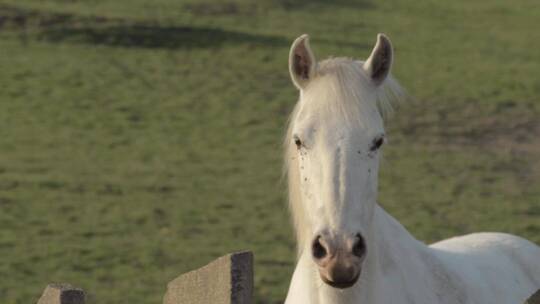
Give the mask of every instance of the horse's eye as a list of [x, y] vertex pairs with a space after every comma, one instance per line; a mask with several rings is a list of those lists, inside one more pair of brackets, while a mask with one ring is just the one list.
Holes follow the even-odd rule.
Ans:
[[384, 135], [378, 135], [373, 141], [370, 147], [370, 151], [372, 151], [372, 152], [377, 150], [382, 146], [385, 141], [385, 139]]
[[295, 135], [293, 139], [295, 144], [299, 150], [303, 145], [302, 142], [299, 138], [299, 137]]

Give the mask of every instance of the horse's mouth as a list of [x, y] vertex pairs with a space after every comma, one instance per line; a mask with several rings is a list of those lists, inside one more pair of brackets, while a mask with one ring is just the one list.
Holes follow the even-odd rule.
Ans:
[[355, 276], [352, 280], [343, 282], [335, 282], [330, 280], [323, 276], [321, 276], [322, 281], [328, 285], [334, 288], [340, 289], [344, 289], [352, 287], [358, 280], [360, 273], [359, 274]]

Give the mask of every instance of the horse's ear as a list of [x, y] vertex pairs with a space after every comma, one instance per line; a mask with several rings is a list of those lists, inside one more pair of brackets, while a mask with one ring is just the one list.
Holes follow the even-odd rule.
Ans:
[[368, 58], [363, 65], [364, 69], [378, 87], [385, 80], [389, 73], [391, 68], [393, 57], [393, 51], [391, 43], [387, 36], [383, 34], [379, 33], [377, 36], [377, 41], [375, 46], [371, 54]]
[[306, 33], [296, 39], [292, 44], [289, 56], [289, 69], [292, 80], [295, 85], [298, 89], [302, 89], [308, 84], [309, 80], [313, 78], [316, 68], [316, 61], [312, 51], [311, 50], [309, 44], [309, 37]]

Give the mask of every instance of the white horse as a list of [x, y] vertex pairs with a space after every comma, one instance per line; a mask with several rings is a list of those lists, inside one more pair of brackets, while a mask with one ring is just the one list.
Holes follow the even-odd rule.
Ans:
[[373, 51], [365, 62], [342, 58], [334, 58], [317, 63], [309, 45], [308, 36], [304, 35], [295, 40], [290, 51], [289, 68], [293, 83], [300, 90], [300, 98], [292, 115], [286, 139], [286, 161], [289, 184], [289, 199], [297, 235], [299, 259], [291, 281], [286, 304], [376, 304], [433, 303], [521, 304], [540, 287], [540, 247], [522, 238], [502, 233], [480, 233], [448, 239], [428, 246], [417, 240], [397, 221], [376, 203], [380, 152], [385, 136], [382, 115], [386, 104], [392, 99], [402, 96], [400, 87], [390, 75], [393, 53], [390, 41], [385, 35], [379, 34]]

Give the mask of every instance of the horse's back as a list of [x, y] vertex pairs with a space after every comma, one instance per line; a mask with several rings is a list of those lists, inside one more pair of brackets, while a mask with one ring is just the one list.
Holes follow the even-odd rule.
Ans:
[[476, 233], [440, 241], [430, 245], [447, 269], [461, 280], [465, 289], [470, 293], [476, 295], [471, 298], [481, 299], [471, 303], [487, 303], [486, 300], [495, 301], [489, 303], [521, 303], [534, 292], [540, 288], [540, 247], [530, 241], [513, 235], [501, 233]]

